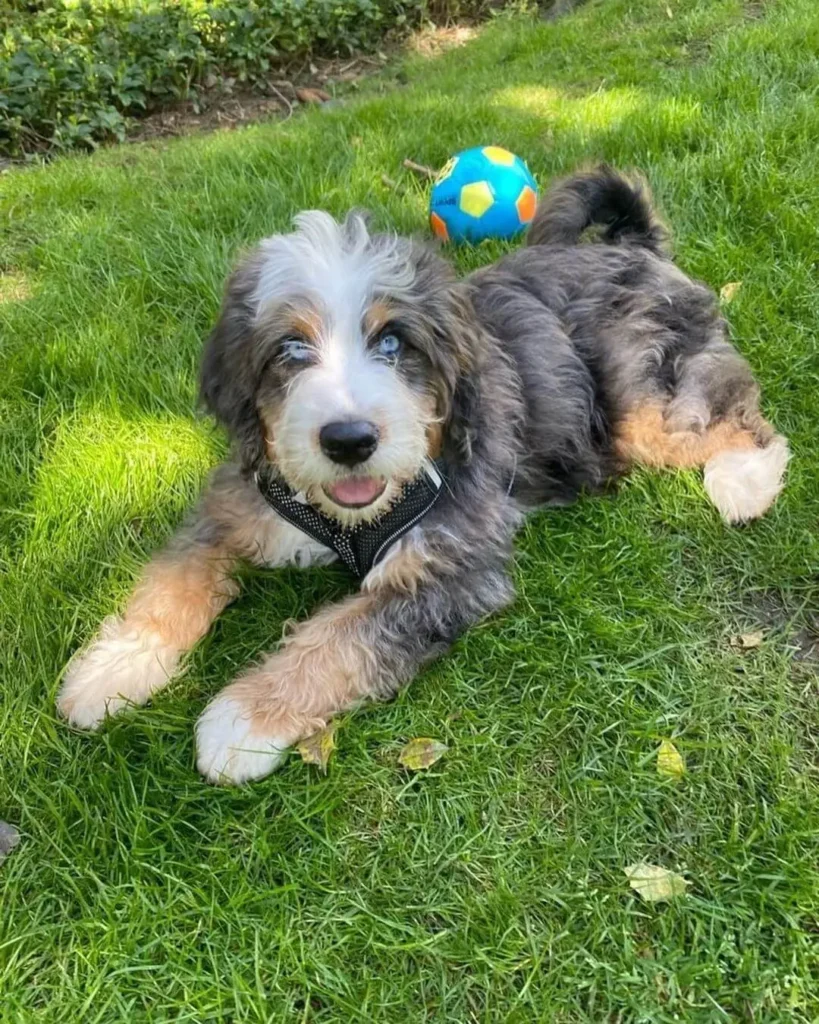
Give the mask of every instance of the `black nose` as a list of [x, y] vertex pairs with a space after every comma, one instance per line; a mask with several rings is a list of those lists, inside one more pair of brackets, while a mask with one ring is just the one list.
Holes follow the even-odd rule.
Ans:
[[349, 466], [354, 466], [367, 460], [374, 452], [378, 444], [379, 436], [377, 427], [369, 421], [336, 421], [325, 425], [320, 432], [319, 438], [322, 451], [334, 462]]

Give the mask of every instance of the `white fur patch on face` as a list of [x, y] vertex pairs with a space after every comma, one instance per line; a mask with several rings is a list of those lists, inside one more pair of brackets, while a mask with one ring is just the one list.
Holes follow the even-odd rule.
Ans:
[[377, 292], [387, 292], [396, 297], [408, 292], [415, 278], [415, 270], [407, 255], [406, 247], [397, 236], [382, 235], [375, 239], [370, 236], [364, 217], [353, 213], [342, 226], [327, 212], [314, 210], [300, 213], [294, 219], [297, 230], [291, 234], [274, 236], [263, 241], [260, 246], [262, 265], [255, 297], [259, 314], [270, 304], [289, 298], [307, 295], [318, 297], [330, 308], [340, 313], [353, 312], [360, 316], [370, 297]]
[[69, 665], [57, 701], [58, 711], [75, 727], [94, 730], [104, 721], [106, 714], [111, 715], [128, 704], [144, 704], [155, 691], [166, 685], [178, 667], [180, 655], [178, 648], [168, 645], [159, 634], [149, 630], [124, 630], [120, 619], [111, 617], [103, 622], [99, 637]]
[[[377, 516], [392, 504], [403, 483], [416, 478], [427, 452], [427, 432], [431, 419], [429, 399], [413, 392], [392, 363], [369, 348], [365, 325], [367, 311], [377, 299], [408, 296], [416, 274], [406, 243], [392, 236], [370, 236], [363, 218], [354, 215], [342, 226], [326, 213], [311, 211], [296, 217], [297, 232], [269, 239], [261, 244], [262, 265], [255, 297], [260, 319], [278, 303], [304, 309], [305, 317], [316, 321], [316, 337], [310, 339], [312, 362], [296, 372], [274, 422], [269, 425], [268, 452], [291, 488], [346, 525]], [[360, 420], [375, 423], [379, 436], [378, 446], [367, 462], [350, 469], [333, 462], [320, 449], [319, 432], [331, 422]], [[353, 475], [387, 481], [382, 495], [365, 508], [341, 507], [327, 496], [323, 489]]]
[[[390, 505], [402, 484], [416, 477], [425, 458], [428, 418], [419, 401], [392, 366], [381, 364], [361, 353], [339, 362], [328, 361], [300, 372], [294, 381], [274, 429], [271, 446], [279, 469], [294, 491], [304, 491], [309, 500], [337, 518], [355, 522]], [[366, 420], [375, 424], [380, 434], [378, 447], [367, 462], [350, 470], [331, 461], [321, 450], [317, 435], [323, 425], [338, 420]], [[323, 488], [351, 475], [363, 475], [388, 482], [385, 491], [373, 504], [364, 509], [344, 508], [335, 504], [324, 492]]]
[[707, 461], [704, 471], [704, 485], [709, 496], [719, 510], [724, 520], [729, 523], [738, 523], [754, 519], [763, 515], [772, 504], [782, 489], [784, 475], [790, 456], [787, 441], [778, 435], [764, 448], [721, 452]]
[[237, 784], [262, 778], [277, 768], [283, 760], [289, 744], [283, 737], [253, 735], [252, 714], [238, 699], [218, 695], [208, 706], [198, 721], [196, 727], [197, 765], [199, 771], [209, 782], [217, 784]]

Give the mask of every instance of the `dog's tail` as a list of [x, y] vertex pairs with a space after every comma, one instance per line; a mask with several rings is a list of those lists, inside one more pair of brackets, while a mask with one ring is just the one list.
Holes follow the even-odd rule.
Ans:
[[658, 254], [665, 254], [668, 233], [653, 210], [649, 190], [643, 181], [628, 178], [607, 165], [603, 164], [592, 170], [576, 174], [554, 185], [546, 194], [539, 204], [527, 236], [527, 245], [573, 245], [578, 243], [584, 231], [593, 226], [601, 227], [600, 240], [610, 243], [629, 242], [641, 245]]

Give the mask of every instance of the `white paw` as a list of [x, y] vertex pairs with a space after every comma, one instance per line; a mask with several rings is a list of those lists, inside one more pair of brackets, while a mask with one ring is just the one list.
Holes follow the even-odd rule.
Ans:
[[252, 711], [236, 699], [228, 696], [217, 696], [207, 707], [196, 724], [197, 764], [198, 770], [210, 782], [221, 784], [237, 784], [262, 778], [276, 769], [284, 758], [289, 742], [283, 738], [254, 731]]
[[152, 693], [166, 684], [178, 665], [178, 650], [169, 647], [158, 634], [148, 631], [123, 631], [121, 621], [112, 617], [103, 623], [99, 637], [68, 665], [57, 700], [58, 711], [75, 727], [94, 730], [105, 718], [128, 704], [144, 704]]
[[706, 463], [704, 471], [704, 485], [709, 496], [719, 510], [724, 520], [730, 524], [743, 522], [763, 516], [783, 488], [783, 479], [790, 455], [787, 442], [783, 437], [777, 435], [766, 447], [748, 450], [724, 451], [714, 456]]

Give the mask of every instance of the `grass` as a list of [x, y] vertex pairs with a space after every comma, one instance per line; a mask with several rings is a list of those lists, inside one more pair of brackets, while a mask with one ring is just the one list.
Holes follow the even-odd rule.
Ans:
[[[819, 811], [817, 662], [806, 656], [819, 602], [816, 468], [819, 299], [816, 258], [819, 217], [819, 29], [813, 0], [744, 5], [737, 0], [607, 0], [553, 25], [501, 19], [460, 51], [407, 63], [400, 88], [373, 82], [363, 98], [340, 108], [236, 132], [101, 152], [3, 176], [0, 420], [1, 631], [0, 817], [18, 825], [24, 841], [0, 868], [0, 1021], [385, 1022], [816, 1021], [819, 1017]], [[207, 788], [193, 770], [192, 723], [207, 698], [281, 634], [282, 623], [349, 589], [342, 570], [248, 574], [246, 591], [192, 656], [189, 672], [148, 708], [129, 713], [92, 738], [73, 733], [55, 718], [53, 700], [63, 663], [123, 598], [142, 559], [173, 529], [225, 442], [192, 412], [198, 350], [216, 310], [222, 277], [239, 247], [286, 224], [299, 207], [369, 205], [380, 224], [421, 230], [426, 202], [420, 184], [386, 192], [379, 176], [396, 176], [405, 155], [438, 166], [453, 150], [491, 140], [523, 153], [541, 181], [598, 157], [645, 170], [676, 233], [679, 265], [714, 286], [744, 282], [726, 316], [764, 386], [766, 409], [795, 447], [787, 492], [764, 522], [733, 531], [721, 525], [696, 475], [634, 474], [613, 497], [535, 516], [521, 534], [516, 570], [520, 598], [509, 612], [477, 628], [395, 702], [345, 718], [327, 778], [293, 758], [271, 779], [236, 791]], [[683, 872], [690, 894], [667, 906], [648, 906], [629, 890], [622, 868], [642, 859]], [[425, 775], [408, 777], [395, 763], [402, 742], [422, 734], [446, 740], [451, 753]], [[657, 776], [656, 747], [671, 736], [689, 765], [679, 784]], [[743, 654], [729, 644], [730, 635], [762, 627], [763, 646]], [[493, 247], [454, 254], [464, 271], [494, 256]]]

